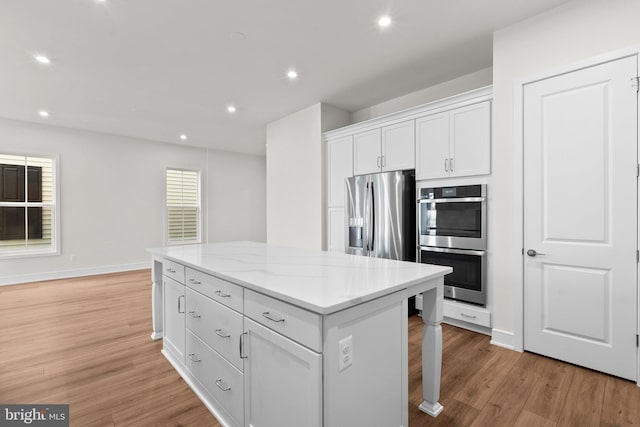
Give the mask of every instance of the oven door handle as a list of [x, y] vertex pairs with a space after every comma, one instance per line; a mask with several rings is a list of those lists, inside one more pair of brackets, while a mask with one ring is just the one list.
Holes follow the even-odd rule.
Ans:
[[418, 202], [421, 203], [448, 203], [471, 202], [485, 202], [486, 198], [484, 197], [468, 197], [466, 198], [455, 198], [433, 199], [419, 199]]
[[465, 255], [486, 256], [486, 251], [471, 250], [461, 249], [456, 249], [437, 247], [420, 246], [420, 251], [426, 251], [444, 253], [448, 253]]

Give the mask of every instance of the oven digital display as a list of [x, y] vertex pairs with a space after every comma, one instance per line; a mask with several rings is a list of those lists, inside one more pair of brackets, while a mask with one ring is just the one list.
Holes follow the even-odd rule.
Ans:
[[451, 188], [443, 188], [442, 191], [442, 196], [445, 197], [456, 197], [457, 193], [457, 188], [453, 187]]

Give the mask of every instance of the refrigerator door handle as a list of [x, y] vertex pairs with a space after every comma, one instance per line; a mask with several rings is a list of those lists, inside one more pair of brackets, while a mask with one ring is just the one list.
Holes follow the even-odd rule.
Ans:
[[373, 251], [375, 242], [375, 215], [374, 208], [375, 204], [374, 195], [374, 187], [373, 182], [370, 183], [369, 212], [370, 216], [369, 221], [369, 230], [370, 230], [368, 238], [369, 244], [369, 251]]
[[369, 192], [369, 182], [366, 182], [365, 188], [364, 201], [364, 209], [363, 240], [363, 249], [366, 256], [369, 246], [369, 231], [368, 214], [369, 200], [368, 202]]

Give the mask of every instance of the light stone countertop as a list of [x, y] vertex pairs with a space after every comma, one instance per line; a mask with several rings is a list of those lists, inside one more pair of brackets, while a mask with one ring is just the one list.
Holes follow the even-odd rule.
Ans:
[[320, 314], [328, 314], [405, 289], [413, 285], [448, 274], [453, 270], [449, 267], [358, 256], [338, 253], [269, 245], [255, 242], [225, 242], [197, 245], [183, 245], [149, 249], [152, 254], [163, 257], [267, 295]]

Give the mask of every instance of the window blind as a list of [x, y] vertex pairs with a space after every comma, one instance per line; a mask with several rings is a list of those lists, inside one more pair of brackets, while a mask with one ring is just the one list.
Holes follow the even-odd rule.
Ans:
[[167, 225], [167, 238], [169, 243], [188, 242], [199, 242], [200, 216], [199, 177], [199, 172], [174, 169], [167, 169], [166, 176]]

